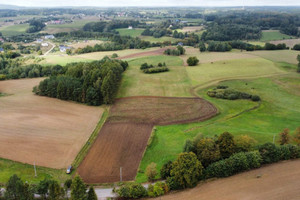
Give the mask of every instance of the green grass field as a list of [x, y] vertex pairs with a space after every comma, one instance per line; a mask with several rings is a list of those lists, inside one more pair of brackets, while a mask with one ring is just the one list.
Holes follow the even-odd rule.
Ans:
[[121, 36], [128, 36], [137, 37], [141, 35], [141, 33], [145, 30], [143, 29], [134, 29], [123, 28], [119, 29], [116, 29], [116, 31], [118, 31]]
[[27, 29], [29, 28], [29, 25], [27, 24], [16, 24], [18, 25], [14, 25], [8, 26], [0, 27], [0, 31], [3, 35], [7, 37], [12, 36], [23, 34], [25, 34]]
[[60, 170], [41, 167], [36, 167], [37, 173], [37, 177], [35, 177], [35, 174], [34, 169], [32, 165], [24, 164], [4, 159], [0, 158], [0, 184], [5, 184], [14, 173], [24, 181], [28, 181], [28, 183], [35, 183], [35, 184], [44, 179], [47, 178], [56, 180], [61, 183], [70, 178], [71, 178], [71, 175], [67, 175], [64, 170]]
[[[222, 82], [222, 85], [227, 85], [238, 90], [260, 95], [262, 102], [261, 106], [257, 109], [242, 114], [237, 117], [229, 118], [245, 110], [250, 108], [258, 104], [247, 100], [239, 100], [233, 101], [210, 98], [206, 94], [207, 89], [200, 90], [199, 95], [210, 101], [219, 108], [221, 114], [214, 118], [204, 122], [182, 125], [158, 126], [152, 144], [148, 147], [140, 166], [140, 170], [135, 179], [139, 182], [143, 182], [147, 181], [146, 177], [144, 173], [146, 166], [153, 162], [157, 163], [157, 168], [160, 169], [163, 164], [169, 160], [174, 160], [178, 153], [182, 152], [183, 146], [186, 139], [190, 139], [199, 133], [209, 136], [219, 135], [227, 130], [234, 135], [248, 135], [254, 138], [260, 144], [266, 142], [272, 142], [274, 135], [278, 136], [279, 132], [288, 127], [293, 133], [296, 128], [300, 126], [300, 96], [294, 95], [296, 89], [287, 91], [286, 88], [275, 83], [276, 79], [268, 78], [260, 78], [253, 80], [238, 80]], [[300, 84], [299, 76], [292, 79], [294, 85]], [[285, 77], [284, 80], [289, 81], [290, 77]]]
[[[134, 59], [128, 59], [129, 67], [126, 71], [123, 76], [122, 83], [117, 97], [134, 96], [178, 96], [182, 97], [191, 96], [190, 92], [189, 92], [191, 85], [189, 80], [185, 68], [181, 65], [183, 65], [183, 61], [178, 57], [174, 56], [169, 56], [162, 55], [158, 56], [155, 56], [138, 58]], [[156, 65], [160, 62], [165, 62], [170, 70], [169, 72], [160, 73], [156, 74], [144, 74], [140, 69], [141, 64], [146, 63]]]
[[212, 83], [215, 81], [222, 81], [222, 80], [238, 78], [249, 77], [263, 76], [273, 74], [279, 74], [284, 72], [276, 67], [274, 63], [268, 60], [260, 58], [247, 58], [243, 59], [239, 59], [226, 61], [220, 61], [212, 63], [204, 63], [194, 67], [186, 67], [189, 77], [191, 78], [193, 85], [204, 85]]
[[277, 30], [271, 30], [269, 31], [262, 31], [262, 36], [260, 40], [260, 41], [264, 41], [264, 42], [268, 41], [277, 40], [289, 39], [293, 39], [295, 37], [291, 36], [281, 33]]
[[274, 51], [260, 51], [246, 52], [249, 54], [258, 56], [269, 60], [275, 62], [284, 62], [293, 64], [297, 64], [298, 63], [297, 59], [297, 55], [299, 55], [300, 53], [299, 51], [287, 50], [276, 50]]
[[40, 33], [45, 33], [54, 34], [60, 32], [69, 32], [79, 30], [87, 23], [92, 22], [88, 20], [78, 20], [71, 23], [61, 24], [50, 24], [46, 26], [46, 28]]

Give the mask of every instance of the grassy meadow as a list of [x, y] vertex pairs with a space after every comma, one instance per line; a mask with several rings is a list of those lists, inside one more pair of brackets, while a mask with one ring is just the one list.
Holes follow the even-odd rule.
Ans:
[[266, 31], [262, 31], [262, 36], [260, 40], [261, 41], [265, 41], [263, 42], [276, 40], [291, 39], [295, 37], [291, 36], [281, 33], [280, 32], [279, 30], [268, 30]]
[[3, 184], [7, 183], [10, 177], [14, 174], [15, 174], [19, 177], [24, 181], [28, 181], [28, 183], [32, 183], [36, 184], [40, 181], [46, 179], [44, 178], [52, 179], [56, 180], [61, 183], [64, 183], [64, 181], [71, 178], [71, 175], [66, 174], [64, 169], [62, 170], [48, 168], [42, 167], [36, 167], [37, 175], [35, 178], [35, 174], [33, 165], [25, 164], [4, 159], [0, 158], [0, 185]]
[[[291, 78], [290, 76], [279, 76], [272, 78], [261, 78], [250, 80], [237, 80], [227, 81], [220, 83], [235, 89], [253, 94], [258, 94], [262, 99], [261, 105], [257, 109], [237, 115], [243, 111], [253, 108], [259, 104], [248, 100], [237, 100], [233, 101], [211, 98], [206, 95], [208, 88], [200, 90], [197, 94], [215, 104], [221, 113], [218, 116], [210, 120], [203, 122], [190, 124], [163, 126], [156, 127], [156, 131], [152, 142], [148, 148], [141, 163], [139, 172], [136, 178], [137, 182], [143, 182], [147, 181], [145, 174], [143, 173], [148, 165], [152, 162], [157, 163], [158, 170], [169, 160], [174, 160], [178, 153], [182, 152], [184, 143], [186, 139], [191, 139], [200, 133], [206, 136], [211, 136], [218, 135], [226, 131], [230, 132], [234, 135], [248, 135], [254, 138], [258, 144], [266, 142], [272, 142], [274, 135], [278, 136], [279, 132], [285, 128], [289, 128], [292, 134], [299, 125], [300, 119], [300, 96], [294, 93], [299, 90], [300, 76]], [[275, 82], [279, 80], [285, 81], [285, 85], [280, 85]]]
[[172, 37], [169, 37], [165, 36], [158, 38], [156, 38], [152, 36], [140, 36], [141, 39], [147, 41], [154, 43], [161, 42], [161, 43], [166, 41], [174, 43], [172, 42], [176, 42], [180, 40]]
[[18, 25], [13, 25], [0, 27], [0, 31], [3, 35], [4, 36], [8, 37], [11, 36], [19, 35], [21, 34], [25, 34], [27, 29], [29, 28], [29, 25], [27, 24], [16, 24]]
[[128, 36], [135, 37], [139, 37], [144, 30], [145, 29], [134, 29], [122, 28], [120, 29], [116, 29], [116, 31], [118, 31], [121, 36]]
[[[117, 97], [134, 96], [166, 96], [175, 97], [177, 96], [182, 97], [191, 96], [190, 91], [191, 85], [185, 69], [182, 65], [183, 65], [183, 61], [178, 57], [174, 56], [169, 56], [162, 55], [158, 56], [154, 56], [131, 59], [126, 60], [129, 62], [129, 67], [124, 74], [119, 92]], [[146, 63], [156, 65], [160, 62], [165, 62], [170, 71], [162, 73], [154, 74], [144, 74], [140, 69], [141, 64]]]

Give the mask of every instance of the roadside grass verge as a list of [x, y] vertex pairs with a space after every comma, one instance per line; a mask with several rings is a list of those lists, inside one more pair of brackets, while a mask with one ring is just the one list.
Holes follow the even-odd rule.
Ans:
[[101, 118], [93, 132], [88, 140], [77, 155], [75, 159], [72, 164], [72, 166], [76, 169], [80, 164], [84, 158], [87, 154], [90, 148], [93, 144], [97, 137], [104, 123], [108, 116], [108, 112], [109, 112], [107, 108], [105, 108], [105, 111], [103, 113]]

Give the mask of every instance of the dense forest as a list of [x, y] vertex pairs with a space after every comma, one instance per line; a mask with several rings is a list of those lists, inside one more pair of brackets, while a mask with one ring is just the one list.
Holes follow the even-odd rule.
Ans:
[[128, 67], [128, 63], [123, 61], [117, 60], [112, 60], [107, 57], [99, 61], [95, 61], [90, 63], [75, 63], [67, 64], [65, 73], [61, 75], [52, 76], [40, 82], [39, 86], [35, 87], [33, 91], [37, 94], [42, 96], [46, 96], [56, 98], [64, 100], [69, 100], [87, 104], [91, 105], [95, 105], [108, 104], [113, 103], [116, 93], [118, 89], [122, 74], [126, 69]]
[[269, 12], [244, 12], [228, 12], [218, 14], [214, 14], [206, 16], [207, 23], [206, 24], [207, 30], [203, 34], [201, 38], [203, 40], [227, 41], [234, 40], [240, 40], [261, 39], [261, 30], [267, 30], [271, 29], [278, 30], [288, 35], [299, 36], [300, 34], [298, 28], [300, 25], [300, 19], [299, 15], [293, 14], [289, 14]]

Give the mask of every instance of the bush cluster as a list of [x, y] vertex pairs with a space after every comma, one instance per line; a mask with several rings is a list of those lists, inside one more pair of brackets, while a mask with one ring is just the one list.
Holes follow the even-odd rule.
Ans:
[[141, 65], [140, 70], [141, 70], [145, 73], [149, 74], [154, 73], [166, 72], [169, 71], [169, 68], [167, 68], [165, 63], [159, 63], [157, 64], [159, 65], [155, 66], [151, 64], [150, 65], [147, 63], [145, 63]]
[[189, 66], [194, 66], [198, 65], [199, 61], [197, 57], [189, 57], [187, 60], [188, 67]]
[[169, 49], [165, 50], [164, 54], [169, 55], [179, 56], [185, 54], [185, 50], [182, 46], [178, 45], [177, 48], [178, 49]]
[[231, 89], [218, 87], [211, 90], [210, 89], [207, 93], [208, 96], [216, 98], [232, 100], [241, 99], [250, 99], [253, 101], [259, 101], [261, 100], [259, 96], [257, 95], [253, 95], [243, 92], [238, 91]]

